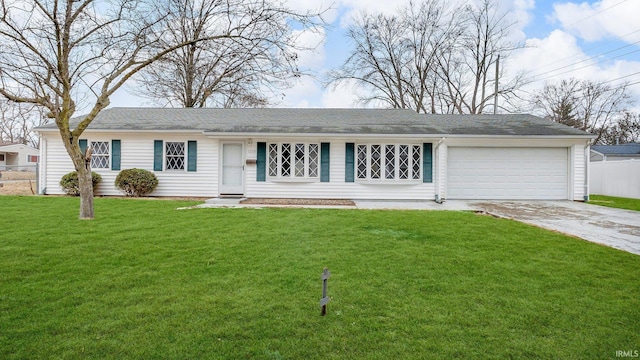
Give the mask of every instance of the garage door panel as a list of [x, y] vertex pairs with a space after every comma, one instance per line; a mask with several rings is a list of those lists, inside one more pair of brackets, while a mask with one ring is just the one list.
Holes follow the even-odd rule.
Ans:
[[476, 148], [450, 147], [448, 151], [448, 198], [453, 199], [568, 199], [568, 148]]

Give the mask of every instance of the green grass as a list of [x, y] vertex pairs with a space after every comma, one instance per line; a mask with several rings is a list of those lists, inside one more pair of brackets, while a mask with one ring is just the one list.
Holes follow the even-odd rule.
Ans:
[[598, 205], [616, 208], [631, 210], [640, 211], [640, 199], [626, 198], [608, 196], [600, 195], [590, 195], [588, 203]]
[[[463, 212], [383, 211], [304, 209], [216, 209], [174, 210], [194, 203], [96, 198], [96, 220], [78, 221], [78, 198], [0, 197], [0, 359], [30, 358], [197, 359], [280, 359], [543, 358], [556, 359], [615, 358], [616, 351], [640, 348], [640, 257], [516, 222]], [[332, 298], [326, 317], [320, 317], [321, 273], [324, 266], [330, 268], [329, 294]]]

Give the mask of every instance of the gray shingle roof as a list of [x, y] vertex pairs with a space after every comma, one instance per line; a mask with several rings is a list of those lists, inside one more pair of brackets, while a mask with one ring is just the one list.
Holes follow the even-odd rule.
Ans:
[[610, 145], [595, 145], [591, 146], [591, 149], [605, 155], [640, 155], [640, 143], [628, 143], [630, 144]]
[[[515, 114], [493, 115], [430, 115], [418, 114], [410, 110], [386, 109], [310, 109], [284, 108], [250, 109], [234, 109], [134, 108], [111, 108], [101, 112], [88, 128], [92, 130], [136, 131], [141, 130], [190, 130], [217, 133], [300, 134], [355, 134], [388, 135], [433, 135], [437, 136], [454, 135], [544, 136], [590, 136], [589, 133], [531, 115]], [[37, 129], [54, 129], [56, 124], [50, 124]]]

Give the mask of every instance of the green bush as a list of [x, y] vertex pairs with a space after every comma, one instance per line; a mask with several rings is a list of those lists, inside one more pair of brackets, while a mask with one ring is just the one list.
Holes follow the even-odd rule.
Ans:
[[[78, 183], [78, 179], [77, 172], [75, 171], [67, 174], [63, 176], [59, 184], [66, 194], [74, 196], [79, 196], [80, 194]], [[94, 192], [95, 192], [97, 185], [103, 180], [100, 174], [92, 172], [92, 183]]]
[[147, 195], [154, 191], [158, 184], [158, 179], [152, 172], [142, 169], [133, 168], [122, 170], [115, 179], [115, 186], [122, 191], [128, 196], [135, 197], [139, 197]]

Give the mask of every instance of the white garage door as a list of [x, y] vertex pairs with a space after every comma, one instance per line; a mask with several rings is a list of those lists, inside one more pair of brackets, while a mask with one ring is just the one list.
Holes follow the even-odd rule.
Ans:
[[448, 152], [448, 185], [447, 198], [453, 199], [568, 199], [568, 148], [489, 148], [449, 147]]

